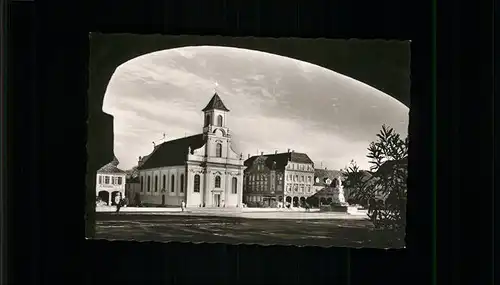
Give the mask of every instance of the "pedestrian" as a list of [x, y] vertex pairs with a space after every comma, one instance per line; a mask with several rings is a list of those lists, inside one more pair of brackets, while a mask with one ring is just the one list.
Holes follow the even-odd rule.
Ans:
[[182, 199], [181, 206], [181, 211], [184, 212], [185, 204], [185, 203]]
[[116, 212], [117, 213], [118, 213], [122, 205], [122, 202], [121, 195], [119, 194], [115, 196]]

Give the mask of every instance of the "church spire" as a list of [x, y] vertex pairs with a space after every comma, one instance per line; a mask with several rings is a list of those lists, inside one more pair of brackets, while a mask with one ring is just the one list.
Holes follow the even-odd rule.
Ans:
[[221, 99], [217, 93], [214, 93], [213, 97], [211, 99], [204, 109], [201, 110], [204, 112], [211, 110], [221, 110], [227, 112], [229, 112], [229, 109], [227, 109]]

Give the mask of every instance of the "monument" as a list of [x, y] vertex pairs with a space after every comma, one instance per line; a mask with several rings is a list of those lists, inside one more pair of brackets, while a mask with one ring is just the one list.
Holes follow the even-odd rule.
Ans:
[[344, 213], [348, 212], [349, 208], [349, 204], [347, 203], [345, 198], [344, 193], [342, 182], [340, 177], [337, 177], [336, 189], [334, 191], [333, 198], [333, 202], [331, 206], [332, 211], [339, 212], [344, 212]]

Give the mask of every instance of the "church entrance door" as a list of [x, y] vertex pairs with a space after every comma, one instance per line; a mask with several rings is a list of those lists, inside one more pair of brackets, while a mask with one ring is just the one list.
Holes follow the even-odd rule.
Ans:
[[214, 206], [219, 207], [220, 207], [220, 194], [214, 194]]

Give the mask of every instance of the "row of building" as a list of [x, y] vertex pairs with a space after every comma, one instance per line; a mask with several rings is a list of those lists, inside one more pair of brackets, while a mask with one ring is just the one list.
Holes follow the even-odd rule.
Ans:
[[129, 174], [119, 169], [117, 158], [97, 171], [96, 192], [101, 201], [113, 205], [117, 194], [122, 198], [128, 197], [131, 202], [140, 200], [144, 204], [171, 206], [180, 206], [184, 200], [187, 207], [240, 207], [244, 204], [251, 206], [275, 206], [287, 204], [296, 207], [307, 202], [312, 205], [327, 204], [332, 202], [341, 183], [339, 170], [316, 169], [313, 162], [307, 154], [288, 149], [286, 152], [249, 156], [245, 159], [233, 149], [230, 131], [226, 124], [228, 110], [216, 92], [204, 109], [204, 124], [200, 134], [164, 142], [154, 146], [153, 151], [148, 155], [139, 158], [137, 167]]

